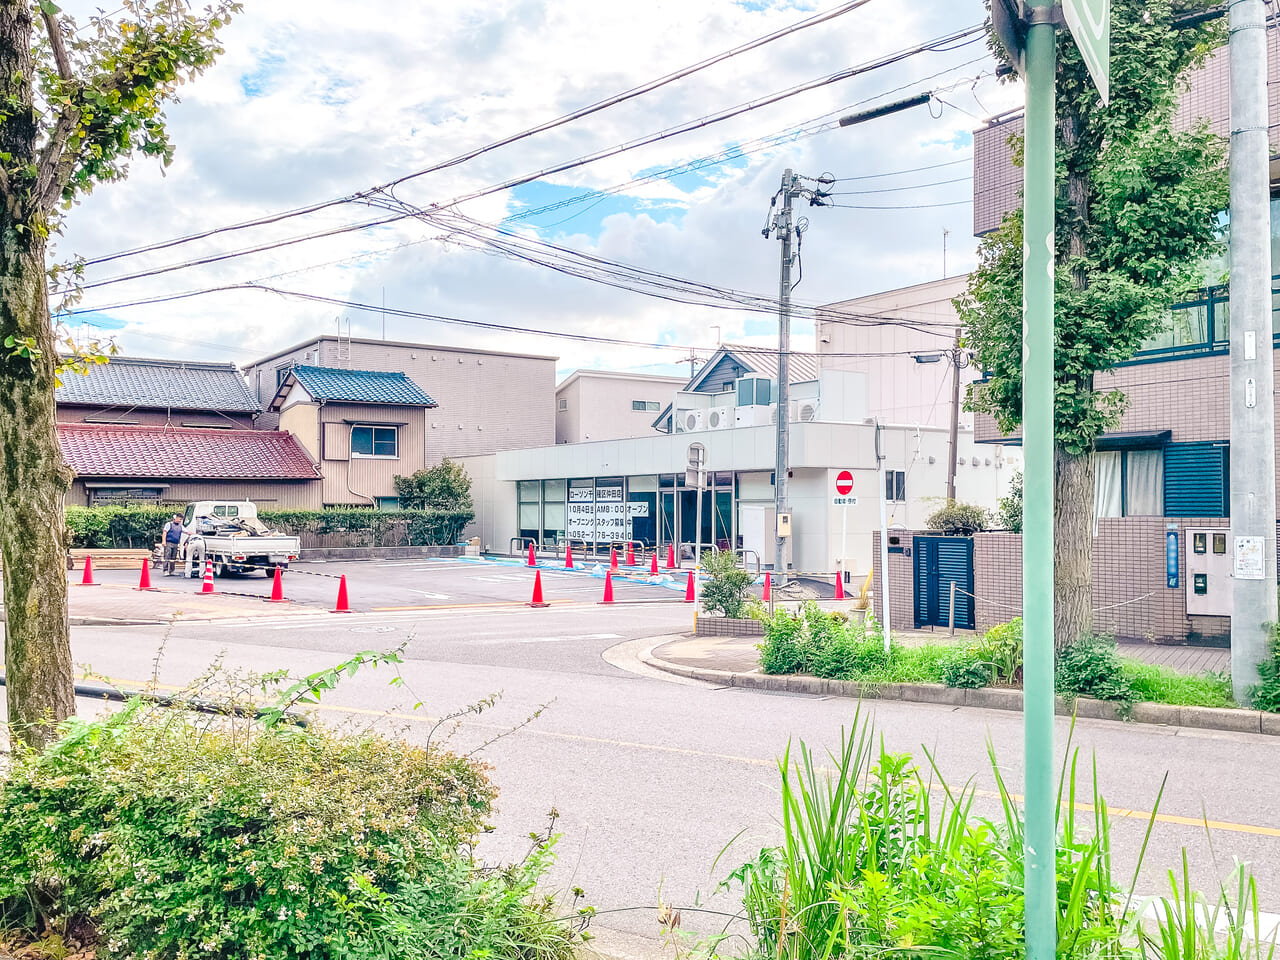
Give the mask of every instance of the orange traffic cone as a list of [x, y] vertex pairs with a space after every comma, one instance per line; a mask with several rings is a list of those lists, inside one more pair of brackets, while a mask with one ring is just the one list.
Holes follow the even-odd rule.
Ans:
[[149, 573], [150, 565], [150, 560], [143, 560], [142, 563], [139, 585], [134, 590], [146, 592], [155, 592], [155, 588], [152, 587]]
[[527, 567], [536, 567], [536, 562], [534, 544], [531, 542], [529, 546], [528, 554]]
[[674, 544], [669, 544], [668, 555], [666, 566], [667, 569], [676, 569]]
[[629, 542], [627, 546], [626, 563], [629, 566], [636, 566], [636, 561], [634, 549], [634, 545]]
[[614, 603], [614, 599], [612, 579], [612, 572], [608, 571], [606, 574], [603, 598], [601, 603], [608, 604]]
[[610, 570], [614, 571], [618, 570], [618, 563], [616, 551], [616, 548], [611, 546], [610, 551]]
[[836, 573], [835, 590], [834, 600], [845, 600], [845, 593], [843, 585], [843, 571], [838, 569]]
[[771, 602], [771, 574], [766, 571], [764, 581], [762, 598], [763, 602]]
[[277, 603], [290, 602], [283, 596], [282, 573], [281, 569], [278, 565], [274, 571], [274, 575], [271, 595], [268, 602]]
[[528, 606], [536, 608], [548, 607], [550, 604], [544, 601], [540, 570], [538, 570], [535, 575], [532, 598]]
[[347, 585], [345, 575], [341, 575], [337, 598], [336, 607], [330, 612], [335, 613], [351, 613], [348, 598]]
[[86, 556], [84, 564], [82, 581], [80, 585], [97, 585], [94, 580], [93, 576], [91, 556]]
[[211, 594], [215, 593], [213, 578], [213, 565], [211, 559], [206, 559], [202, 585], [201, 594]]
[[651, 557], [650, 574], [653, 575], [658, 575], [658, 559], [656, 549]]
[[574, 569], [574, 564], [571, 543], [566, 545], [566, 552], [565, 569]]
[[688, 577], [684, 602], [689, 603], [695, 602], [695, 578], [694, 571], [690, 569]]

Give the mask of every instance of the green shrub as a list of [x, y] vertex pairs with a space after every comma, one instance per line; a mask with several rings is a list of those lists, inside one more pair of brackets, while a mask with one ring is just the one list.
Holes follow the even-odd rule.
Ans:
[[[469, 507], [463, 509], [433, 509], [384, 512], [366, 508], [334, 508], [322, 510], [261, 510], [258, 518], [267, 526], [293, 536], [346, 534], [353, 545], [384, 546], [413, 545], [449, 545], [457, 542], [463, 530], [474, 518], [474, 510]], [[114, 548], [149, 548], [159, 540], [163, 527], [176, 510], [171, 506], [67, 506], [65, 512], [70, 547], [91, 549]]]
[[143, 712], [137, 701], [102, 722], [71, 722], [65, 735], [42, 755], [17, 754], [0, 795], [0, 927], [36, 935], [50, 918], [87, 921], [98, 930], [98, 956], [248, 960], [252, 958], [505, 957], [547, 960], [569, 956], [572, 933], [552, 921], [549, 904], [533, 891], [550, 855], [549, 837], [526, 862], [501, 870], [480, 870], [468, 853], [489, 814], [495, 792], [478, 762], [367, 734], [346, 738], [315, 728], [198, 726], [180, 716]]
[[784, 674], [806, 672], [811, 666], [810, 648], [806, 642], [803, 620], [780, 609], [775, 614], [762, 617], [764, 625], [764, 639], [757, 647], [761, 654], [760, 661], [762, 673], [770, 674]]
[[926, 525], [929, 529], [939, 531], [947, 535], [969, 535], [987, 529], [990, 523], [990, 516], [986, 510], [980, 506], [949, 500], [946, 505], [933, 513], [926, 521]]
[[1016, 471], [1011, 477], [1008, 497], [1000, 498], [995, 519], [1003, 529], [1016, 533], [1021, 533], [1023, 528], [1023, 475], [1021, 471]]
[[1055, 685], [1058, 693], [1070, 698], [1084, 696], [1102, 700], [1130, 702], [1134, 695], [1126, 677], [1113, 638], [1096, 637], [1075, 643], [1059, 653], [1057, 657]]
[[446, 457], [436, 466], [418, 471], [407, 477], [394, 475], [393, 480], [402, 508], [418, 510], [428, 509], [454, 512], [474, 510], [471, 492], [471, 481], [464, 467]]
[[702, 585], [702, 598], [704, 611], [729, 618], [742, 618], [748, 598], [748, 592], [754, 581], [754, 575], [737, 565], [736, 555], [730, 551], [707, 551], [702, 554], [701, 566], [710, 578]]
[[943, 663], [942, 680], [948, 687], [970, 689], [975, 689], [988, 686], [992, 680], [992, 672], [990, 666], [985, 662], [976, 658], [972, 651], [957, 651], [954, 655]]
[[990, 628], [976, 646], [978, 658], [990, 666], [993, 684], [1009, 684], [1019, 682], [1022, 677], [1024, 646], [1023, 622], [1021, 617]]
[[835, 679], [863, 679], [888, 669], [892, 659], [892, 652], [885, 650], [881, 639], [866, 636], [861, 624], [851, 623], [842, 626], [828, 639], [824, 646], [815, 651], [813, 673], [819, 677]]
[[1280, 624], [1271, 626], [1270, 656], [1259, 665], [1260, 682], [1250, 690], [1250, 705], [1255, 709], [1266, 712], [1280, 712]]

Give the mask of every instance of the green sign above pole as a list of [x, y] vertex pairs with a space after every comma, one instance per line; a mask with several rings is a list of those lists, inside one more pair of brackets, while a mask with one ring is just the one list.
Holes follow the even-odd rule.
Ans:
[[1062, 0], [1063, 12], [1069, 29], [1104, 103], [1109, 100], [1110, 0]]

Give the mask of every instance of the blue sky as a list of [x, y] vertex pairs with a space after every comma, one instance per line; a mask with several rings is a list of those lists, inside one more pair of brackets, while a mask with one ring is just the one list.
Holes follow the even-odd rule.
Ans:
[[[818, 0], [653, 0], [645, 4], [601, 4], [596, 0], [500, 0], [467, 8], [437, 0], [390, 0], [353, 19], [344, 0], [274, 0], [247, 6], [221, 38], [227, 52], [166, 111], [177, 160], [163, 173], [154, 161], [138, 159], [125, 182], [103, 185], [70, 214], [58, 254], [91, 258], [353, 194], [651, 81], [829, 8]], [[477, 251], [438, 227], [411, 219], [370, 230], [332, 231], [382, 214], [368, 206], [350, 205], [88, 268], [88, 282], [211, 257], [211, 262], [88, 291], [82, 306], [116, 331], [126, 353], [249, 361], [350, 320], [355, 334], [379, 335], [378, 314], [228, 287], [283, 273], [274, 285], [313, 294], [393, 307], [520, 326], [550, 334], [507, 334], [390, 317], [387, 336], [557, 355], [560, 368], [688, 369], [674, 361], [687, 346], [709, 354], [720, 340], [767, 339], [777, 327], [771, 317], [657, 300]], [[776, 291], [778, 244], [761, 240], [760, 231], [783, 168], [848, 177], [888, 173], [863, 188], [921, 185], [919, 190], [845, 199], [853, 206], [925, 204], [968, 196], [968, 184], [928, 185], [967, 171], [975, 118], [1007, 108], [1021, 97], [1017, 84], [997, 85], [980, 44], [920, 57], [695, 131], [461, 205], [458, 212], [611, 260], [708, 284], [770, 296]], [[926, 0], [907, 6], [876, 0], [851, 13], [580, 120], [404, 184], [396, 194], [422, 206], [450, 207], [452, 199], [750, 102], [983, 19], [982, 0]], [[809, 210], [800, 301], [833, 302], [939, 276], [941, 232], [950, 230], [949, 273], [972, 263], [971, 210], [958, 208]], [[948, 107], [915, 110], [846, 130], [779, 136], [805, 122], [879, 97], [896, 99], [924, 85], [948, 85]], [[525, 218], [516, 213], [625, 183], [626, 191]], [[654, 347], [607, 347], [564, 339], [565, 334], [622, 336]], [[105, 311], [102, 307], [215, 288], [223, 292]], [[955, 160], [963, 165], [934, 173], [894, 175], [899, 170]], [[709, 165], [643, 184], [632, 181], [700, 161]], [[244, 256], [224, 254], [300, 237], [311, 239]], [[812, 334], [797, 320], [800, 346]], [[745, 145], [750, 154], [722, 160]]]

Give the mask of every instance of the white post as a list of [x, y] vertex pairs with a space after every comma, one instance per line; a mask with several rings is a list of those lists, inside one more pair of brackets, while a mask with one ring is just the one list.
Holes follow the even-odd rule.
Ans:
[[880, 530], [880, 554], [882, 598], [882, 625], [884, 649], [887, 653], [890, 649], [891, 635], [890, 598], [888, 560], [886, 484], [885, 458], [880, 449], [881, 427], [877, 421], [876, 428], [876, 450], [879, 472]]
[[843, 571], [843, 565], [847, 556], [847, 536], [848, 514], [848, 505], [846, 502], [842, 507], [842, 533], [840, 558], [838, 566]]

